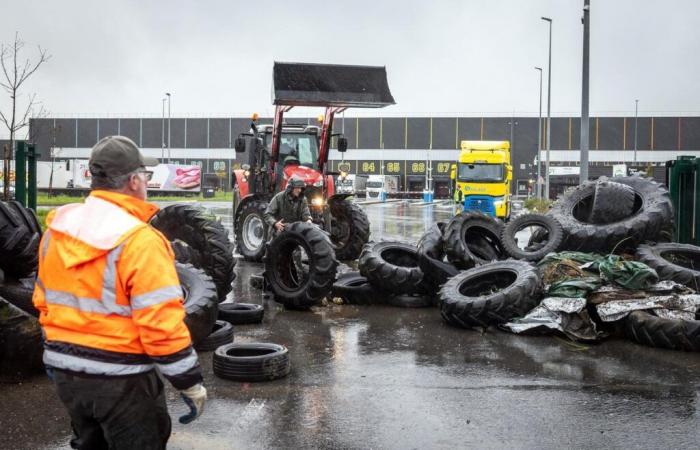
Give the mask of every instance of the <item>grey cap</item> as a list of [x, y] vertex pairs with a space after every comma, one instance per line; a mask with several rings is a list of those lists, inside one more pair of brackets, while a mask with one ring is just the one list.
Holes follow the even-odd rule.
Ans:
[[142, 167], [157, 166], [159, 161], [155, 158], [147, 157], [143, 156], [134, 142], [129, 138], [122, 136], [109, 136], [102, 139], [93, 147], [89, 161], [89, 167], [90, 173], [94, 176], [119, 176], [128, 174]]
[[295, 175], [293, 175], [290, 179], [287, 185], [291, 188], [305, 188], [306, 186], [305, 182], [300, 178]]

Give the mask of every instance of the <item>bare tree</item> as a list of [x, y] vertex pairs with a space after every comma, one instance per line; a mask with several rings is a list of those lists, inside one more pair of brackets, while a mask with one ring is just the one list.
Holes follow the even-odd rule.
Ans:
[[[0, 67], [3, 73], [0, 77], [0, 87], [9, 95], [11, 102], [11, 111], [7, 114], [0, 110], [0, 122], [9, 130], [9, 150], [5, 152], [3, 169], [4, 189], [4, 198], [9, 200], [9, 179], [10, 163], [17, 132], [28, 126], [31, 115], [39, 117], [44, 114], [43, 106], [36, 101], [36, 94], [32, 93], [27, 96], [26, 105], [22, 107], [19, 103], [19, 95], [20, 89], [26, 80], [36, 72], [43, 63], [49, 60], [51, 56], [45, 50], [38, 46], [38, 58], [33, 62], [27, 57], [23, 63], [21, 53], [26, 43], [21, 40], [17, 32], [14, 41], [11, 45], [0, 44]], [[38, 111], [34, 111], [38, 107]]]

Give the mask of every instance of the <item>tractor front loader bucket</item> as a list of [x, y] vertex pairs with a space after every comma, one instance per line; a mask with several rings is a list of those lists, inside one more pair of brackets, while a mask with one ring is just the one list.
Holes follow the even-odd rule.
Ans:
[[278, 105], [303, 106], [379, 108], [395, 103], [388, 86], [385, 67], [322, 64], [274, 62], [273, 71], [273, 104]]

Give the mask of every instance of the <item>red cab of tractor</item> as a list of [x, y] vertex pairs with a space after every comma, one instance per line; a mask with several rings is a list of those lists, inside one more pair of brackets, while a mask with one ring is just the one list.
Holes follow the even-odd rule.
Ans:
[[[335, 194], [333, 174], [327, 167], [332, 138], [337, 136], [337, 151], [347, 151], [347, 141], [342, 135], [333, 133], [334, 116], [350, 107], [377, 108], [395, 103], [388, 87], [385, 67], [288, 63], [275, 62], [273, 69], [273, 101], [275, 112], [273, 124], [259, 124], [255, 115], [252, 120], [250, 132], [241, 134], [235, 141], [235, 149], [243, 162], [240, 169], [234, 171], [234, 192], [233, 221], [237, 250], [246, 260], [261, 261], [270, 232], [263, 220], [263, 214], [271, 197], [285, 188], [288, 180], [295, 175], [306, 183], [305, 195], [308, 200], [314, 221], [329, 233], [336, 248], [336, 256], [341, 260], [356, 259], [369, 237], [369, 222], [363, 210], [348, 200], [348, 194]], [[325, 113], [319, 121], [320, 126], [285, 122], [283, 114], [298, 106], [325, 107]]]

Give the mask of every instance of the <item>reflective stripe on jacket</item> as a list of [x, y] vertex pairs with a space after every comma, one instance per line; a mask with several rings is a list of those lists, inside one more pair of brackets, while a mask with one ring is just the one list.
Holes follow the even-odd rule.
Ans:
[[180, 284], [174, 266], [174, 256], [168, 240], [146, 223], [157, 210], [156, 206], [119, 193], [94, 190], [84, 203], [63, 206], [47, 216], [48, 229], [40, 245], [38, 274], [33, 300], [40, 313], [39, 319], [45, 334], [44, 364], [59, 369], [96, 375], [117, 376], [141, 373], [157, 368], [179, 390], [201, 381], [201, 372], [196, 354], [191, 345], [190, 334], [184, 323], [185, 312]]

